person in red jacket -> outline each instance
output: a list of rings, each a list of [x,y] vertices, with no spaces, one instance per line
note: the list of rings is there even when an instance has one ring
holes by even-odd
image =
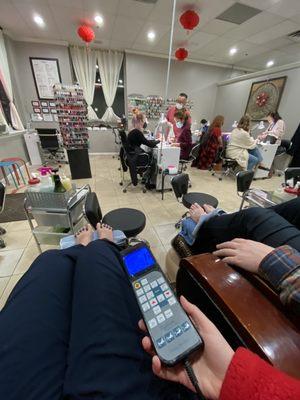
[[[248,350],[241,348],[234,352],[215,326],[197,307],[189,302],[182,296],[180,300],[183,307],[195,324],[196,329],[200,332],[205,344],[203,352],[196,354],[192,362],[192,366],[199,383],[202,392],[205,398],[213,400],[300,400],[300,381],[290,377],[270,365]],[[184,367],[180,365],[173,368],[168,368],[162,365],[157,355],[153,351],[150,339],[146,335],[142,342],[144,349],[153,356],[152,361],[152,369],[155,375],[163,379],[180,383],[195,392],[195,390],[185,371]],[[145,325],[141,319],[138,326],[145,331]]]
[[[201,137],[200,142],[201,145],[198,157],[192,164],[193,167],[197,167],[199,169],[209,169],[213,164],[216,160],[219,149],[221,149],[223,145],[222,138],[222,132],[221,130],[224,123],[224,117],[221,115],[217,115],[214,119],[207,132]]]

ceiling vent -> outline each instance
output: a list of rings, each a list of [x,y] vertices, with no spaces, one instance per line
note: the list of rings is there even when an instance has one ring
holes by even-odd
[[[157,0],[133,0],[140,3],[149,4],[155,4],[159,1]]]
[[[235,3],[234,5],[229,8],[216,18],[217,19],[240,25],[256,15],[262,12],[262,10],[255,8],[239,3]]]
[[[300,41],[300,30],[293,32],[286,36],[288,37],[288,38],[297,43],[299,43]]]

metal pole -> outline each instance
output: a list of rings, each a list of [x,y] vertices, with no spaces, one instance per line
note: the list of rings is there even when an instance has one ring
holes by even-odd
[[[174,29],[176,10],[176,1],[178,0],[173,0],[173,6],[172,19],[171,30],[169,47],[168,66],[167,70],[167,74],[165,90],[165,104],[167,101],[167,99],[169,87],[170,72],[172,53],[172,49],[173,39]]]

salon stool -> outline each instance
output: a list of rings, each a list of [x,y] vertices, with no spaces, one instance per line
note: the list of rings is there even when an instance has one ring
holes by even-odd
[[[127,238],[135,237],[142,232],[145,227],[146,223],[146,218],[144,213],[139,210],[134,209],[130,208],[118,208],[120,209],[113,210],[109,212],[103,217],[102,222],[109,225],[114,229],[123,231]]]
[[[84,211],[86,218],[89,222],[95,229],[98,222],[101,222],[109,225],[115,230],[119,230],[123,231],[127,238],[132,238],[136,236],[144,230],[146,223],[146,218],[143,212],[135,209],[129,208],[120,208],[113,210],[109,212],[103,217],[96,193],[92,192],[87,194],[84,209]]]
[[[30,177],[30,176],[28,168],[25,161],[22,159],[18,157],[9,157],[11,158],[6,158],[1,160],[1,161],[6,162],[12,162],[15,164],[16,162],[19,167],[18,169],[21,170],[19,169],[23,166],[29,181]],[[13,166],[16,177],[19,183],[19,178],[17,170],[15,166]],[[23,177],[22,172],[21,174],[22,178],[25,185],[25,181]]]
[[[197,203],[201,206],[205,204],[209,205],[215,208],[218,206],[218,200],[214,197],[208,194],[202,193],[192,192],[190,192],[182,196],[182,203],[186,208],[190,208],[192,204]]]
[[[7,168],[11,177],[16,188],[17,189],[18,189],[19,179],[19,177],[16,170],[16,165],[19,170],[19,172],[23,179],[24,180],[23,176],[21,172],[18,164],[14,162],[10,161],[1,161],[0,163],[0,167],[4,178],[7,186],[8,185],[11,184],[10,183],[7,176],[5,168]],[[15,177],[14,175],[15,173]]]

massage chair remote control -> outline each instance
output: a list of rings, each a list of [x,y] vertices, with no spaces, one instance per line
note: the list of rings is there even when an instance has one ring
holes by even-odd
[[[189,318],[178,301],[162,271],[148,247],[144,244],[140,244],[128,248],[122,252],[125,269],[128,275],[149,333],[155,348],[157,354],[162,362],[168,366],[172,366],[185,359],[189,354],[203,346],[202,339]]]

